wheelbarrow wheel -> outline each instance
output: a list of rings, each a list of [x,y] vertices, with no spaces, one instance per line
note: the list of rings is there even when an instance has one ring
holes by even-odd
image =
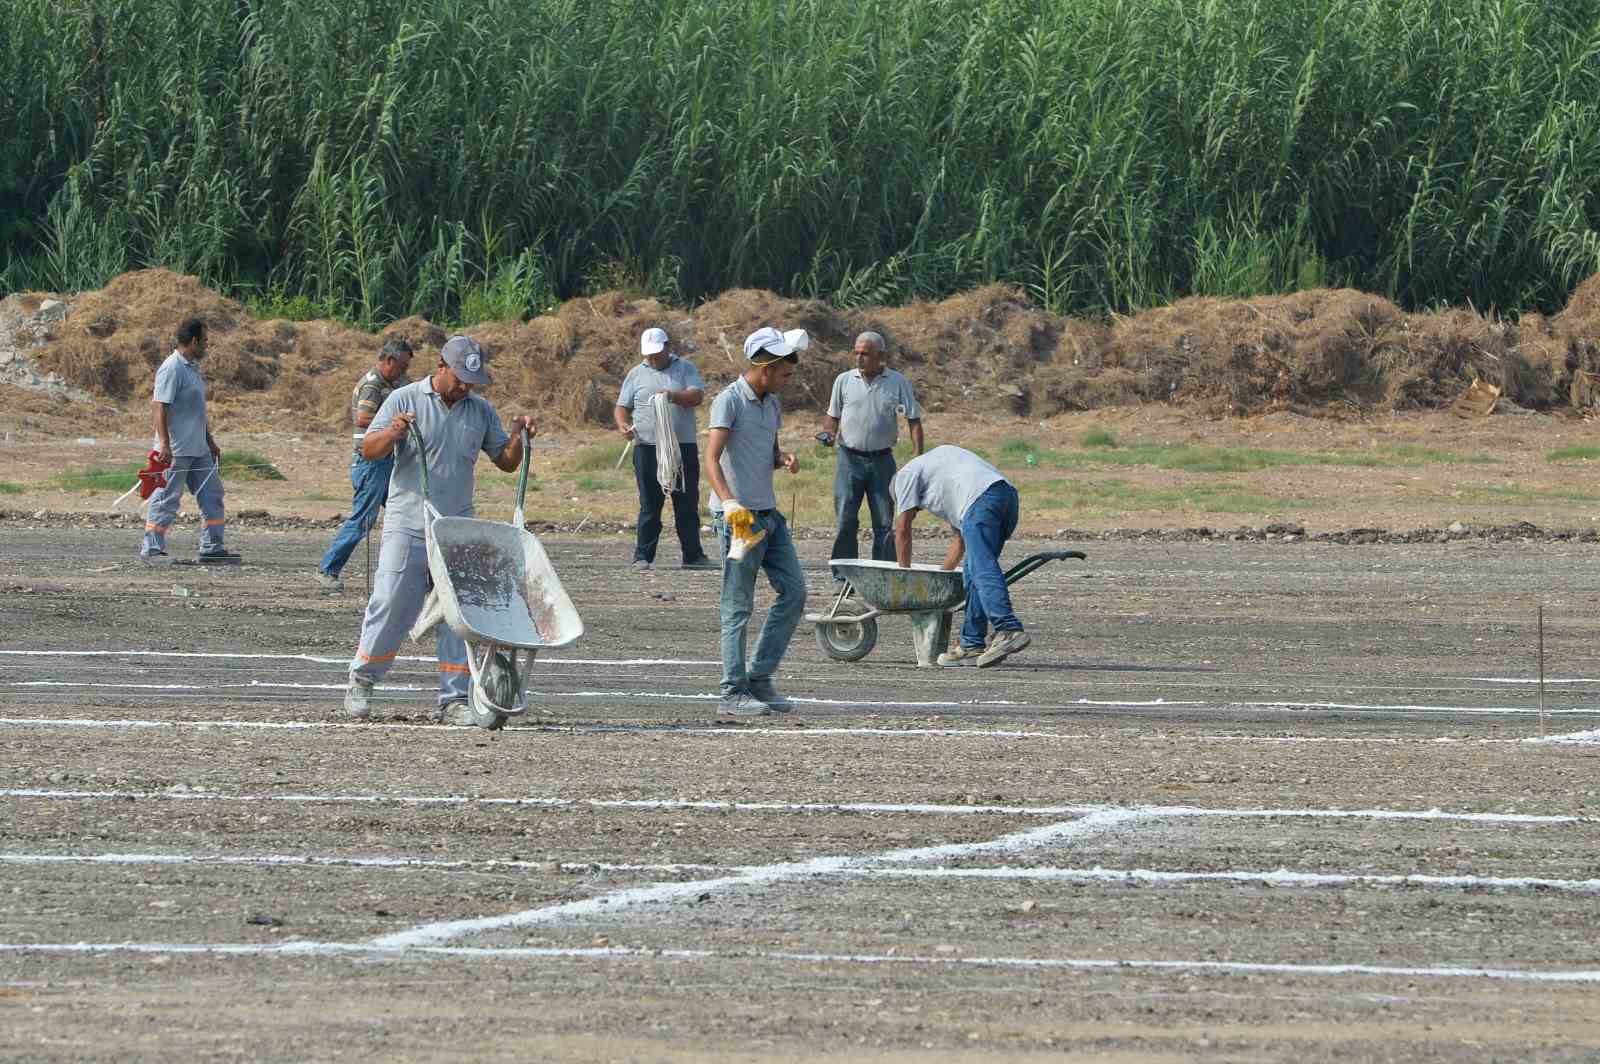
[[[818,646],[831,659],[841,661],[856,661],[865,657],[875,646],[877,635],[876,619],[871,617],[856,621],[825,621],[817,623],[815,631]]]
[[[498,730],[504,727],[507,719],[505,715],[492,708],[484,703],[475,684],[469,702],[472,712],[474,725],[487,730]]]

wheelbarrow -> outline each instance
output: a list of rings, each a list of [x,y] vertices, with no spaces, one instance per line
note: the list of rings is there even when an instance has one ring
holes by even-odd
[[[568,646],[583,634],[584,626],[537,536],[526,530],[523,506],[531,459],[530,434],[522,430],[523,456],[512,523],[439,515],[428,500],[426,461],[420,462],[426,546],[431,589],[410,637],[417,641],[442,622],[467,644],[471,684],[469,702],[476,725],[491,730],[503,727],[507,719],[526,712],[525,685],[538,651]],[[420,455],[423,441],[414,424],[409,430]]]
[[[905,614],[910,620],[918,667],[932,667],[948,646],[953,615],[966,604],[963,572],[926,564],[903,568],[890,561],[835,559],[829,563],[835,578],[843,582],[826,611],[806,615],[805,619],[814,624],[819,649],[836,661],[858,661],[870,653],[877,641],[877,618],[885,614]],[[1003,573],[1006,584],[1010,586],[1052,561],[1085,560],[1087,555],[1079,551],[1050,551],[1030,555]]]

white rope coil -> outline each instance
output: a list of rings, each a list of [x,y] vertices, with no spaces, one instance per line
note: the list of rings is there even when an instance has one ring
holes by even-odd
[[[683,489],[683,464],[681,450],[672,422],[673,405],[666,392],[658,392],[649,399],[655,418],[657,481],[666,495]]]

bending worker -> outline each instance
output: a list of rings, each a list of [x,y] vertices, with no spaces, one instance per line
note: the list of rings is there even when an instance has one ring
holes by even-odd
[[[761,716],[790,709],[788,700],[776,691],[773,678],[804,609],[807,589],[784,515],[778,510],[772,475],[777,467],[798,473],[798,456],[779,450],[778,435],[782,419],[779,395],[799,361],[790,342],[774,328],[764,327],[749,335],[743,346],[749,368],[718,395],[711,407],[707,474],[723,512],[719,527],[724,560],[720,610],[723,711],[740,716]],[[753,659],[746,660],[746,632],[753,609],[756,571],[763,569],[777,596],[760,631]],[[733,544],[735,535],[744,542],[736,551]]]
[[[371,462],[362,453],[362,437],[391,391],[409,383],[406,376],[414,353],[408,341],[396,338],[384,342],[374,367],[366,372],[352,392],[351,411],[356,432],[350,469],[353,497],[350,515],[337,531],[319,566],[318,579],[323,589],[340,592],[343,588],[340,575],[355,547],[369,533],[386,501],[394,462],[392,454]]]
[[[534,420],[522,415],[511,420],[509,437],[492,405],[473,390],[490,382],[485,355],[477,341],[456,335],[445,343],[434,375],[392,391],[368,427],[360,449],[369,462],[395,457],[377,572],[366,609],[357,652],[351,663],[344,707],[346,715],[363,720],[369,716],[372,688],[392,668],[397,650],[421,612],[429,585],[420,463],[426,461],[428,501],[441,516],[473,516],[474,465],[480,450],[502,471],[515,472],[523,461],[522,428],[535,432]],[[441,622],[435,631],[440,682],[436,720],[470,726],[474,721],[469,704],[470,674],[465,643]],[[421,435],[422,454],[407,431],[413,424]]]
[[[202,563],[238,563],[241,556],[224,548],[224,492],[220,471],[221,452],[209,429],[205,382],[198,367],[208,348],[205,322],[191,317],[180,324],[176,336],[176,348],[157,370],[153,388],[154,447],[160,464],[167,465],[165,478],[149,499],[144,536],[138,554],[145,563],[169,563],[165,537],[179,510],[184,490],[193,492],[204,519],[196,559]]]
[[[633,463],[640,504],[632,566],[647,570],[653,566],[662,527],[661,516],[666,497],[658,478],[658,446],[665,431],[667,444],[675,438],[681,459],[682,480],[671,490],[675,529],[680,546],[683,569],[718,569],[706,555],[700,543],[698,502],[699,468],[694,409],[704,401],[702,376],[691,362],[669,351],[667,333],[658,327],[644,330],[640,342],[643,361],[631,369],[622,383],[613,413],[618,432],[634,442]],[[671,405],[670,426],[657,425],[654,396],[664,393]]]
[[[1020,501],[1016,489],[997,469],[969,450],[945,444],[907,463],[894,478],[896,561],[907,569],[912,559],[912,522],[917,512],[924,509],[947,522],[955,533],[941,568],[951,570],[962,563],[968,603],[957,649],[940,655],[937,664],[957,667],[975,661],[979,668],[990,667],[1029,645],[1030,639],[1014,613],[999,559],[1002,549],[1017,527]],[[984,645],[990,625],[995,631],[993,640]]]
[[[882,562],[894,560],[890,484],[897,472],[892,451],[898,437],[898,416],[906,417],[915,455],[922,455],[924,443],[921,413],[909,379],[884,365],[885,342],[879,333],[861,332],[853,345],[858,368],[839,374],[834,381],[822,436],[824,442],[835,436],[838,447],[834,484],[837,532],[830,557],[856,559],[860,506],[865,495],[871,517],[873,534],[871,557]]]

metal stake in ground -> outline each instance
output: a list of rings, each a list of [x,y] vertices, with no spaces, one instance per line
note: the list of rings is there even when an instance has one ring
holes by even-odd
[[[1544,629],[1542,602],[1537,606],[1538,652],[1538,698],[1540,737],[1544,738],[1546,733]]]

